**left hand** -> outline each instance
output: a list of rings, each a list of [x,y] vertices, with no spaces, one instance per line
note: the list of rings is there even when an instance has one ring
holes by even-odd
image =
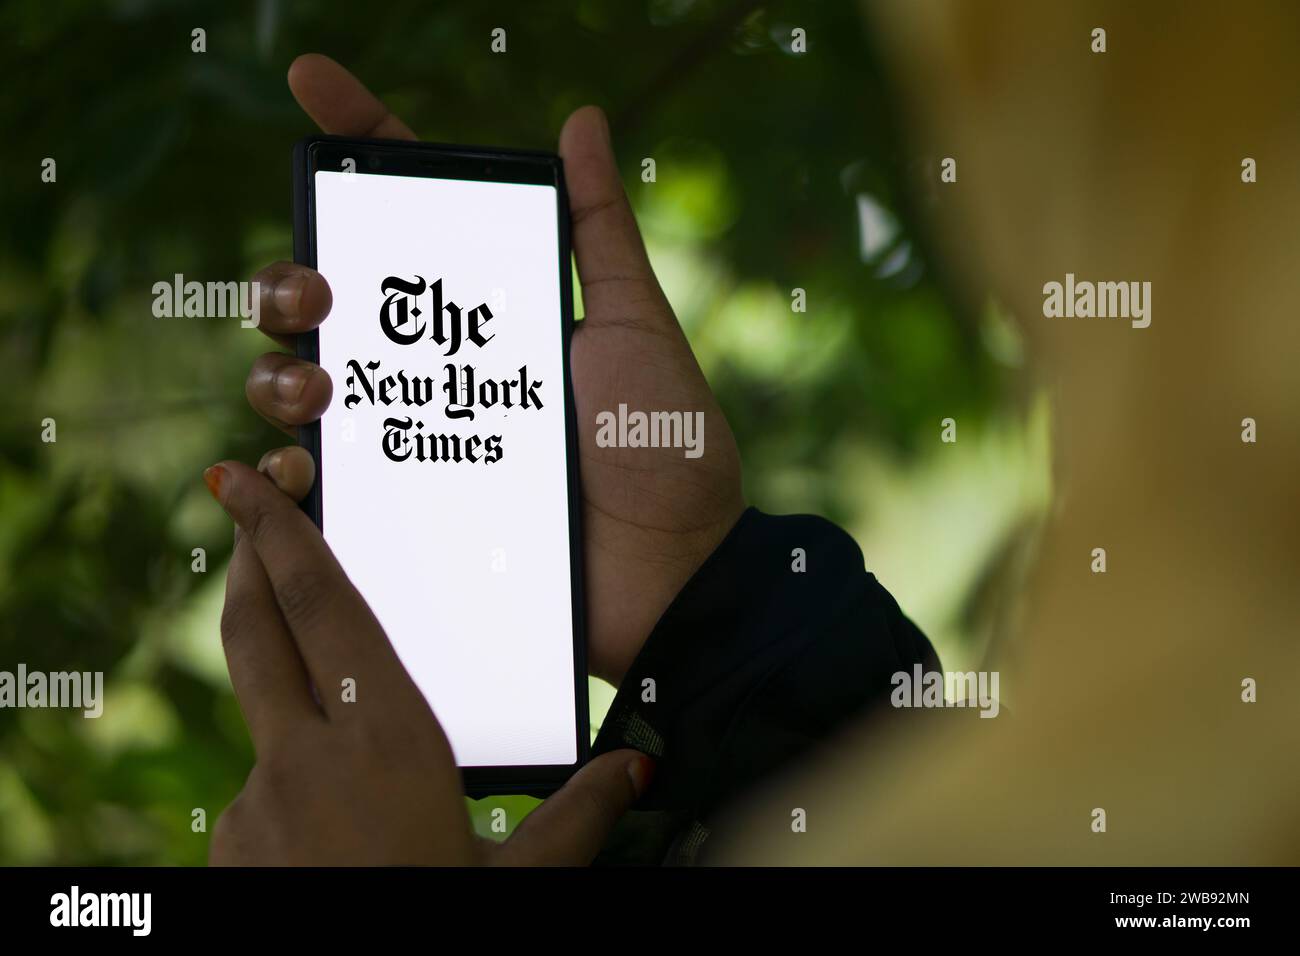
[[[204,473],[211,491],[241,530],[229,571],[221,631],[231,677],[258,756],[244,789],[217,822],[211,842],[211,862],[229,865],[445,865],[494,863],[583,865],[591,861],[616,821],[646,788],[652,768],[649,758],[631,750],[615,751],[592,761],[530,815],[503,845],[474,837],[452,748],[424,697],[411,680],[368,606],[350,583],[316,527],[276,485],[297,498],[311,485],[313,461],[303,449],[273,451],[261,464],[264,474],[236,462],[223,462]],[[356,681],[355,701],[345,702],[340,690],[345,677]]]

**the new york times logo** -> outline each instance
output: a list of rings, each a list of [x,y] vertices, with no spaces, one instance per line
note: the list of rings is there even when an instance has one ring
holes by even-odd
[[[73,885],[68,893],[56,893],[51,898],[50,925],[56,927],[130,927],[134,936],[148,936],[151,930],[151,893],[82,893],[77,885]]]
[[[349,410],[364,400],[373,405],[398,405],[418,409],[438,400],[441,391],[444,417],[453,421],[475,421],[477,410],[530,410],[544,407],[538,391],[544,383],[529,377],[526,364],[518,369],[518,377],[498,380],[482,376],[473,365],[446,363],[441,385],[433,377],[410,375],[403,369],[379,378],[380,361],[346,363],[351,373],[344,381],[350,390],[343,404]],[[483,332],[493,315],[485,302],[467,311],[445,296],[441,278],[430,284],[418,274],[412,281],[389,275],[380,284],[385,297],[379,312],[379,325],[387,339],[399,345],[412,346],[426,339],[444,349],[446,358],[457,354],[466,341],[477,349],[484,349],[496,335]],[[449,461],[494,464],[503,456],[502,435],[424,433],[425,422],[413,414],[405,417],[385,418],[382,451],[391,461]],[[430,308],[428,316],[418,303],[427,295]]]

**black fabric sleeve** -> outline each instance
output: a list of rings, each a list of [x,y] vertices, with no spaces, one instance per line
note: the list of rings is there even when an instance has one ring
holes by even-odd
[[[708,838],[710,816],[823,741],[891,693],[891,675],[919,663],[928,671],[940,668],[930,643],[865,567],[861,551],[849,535],[824,519],[807,515],[771,516],[750,508],[667,609],[624,679],[594,743],[593,754],[631,746],[656,757],[655,780],[636,808],[622,820],[596,862],[605,865],[694,863]]]

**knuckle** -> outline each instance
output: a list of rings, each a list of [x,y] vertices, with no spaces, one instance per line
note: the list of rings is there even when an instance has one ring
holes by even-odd
[[[626,199],[620,189],[572,211],[572,225],[576,227],[597,216],[611,212],[617,211],[619,207]]]
[[[276,752],[259,754],[257,763],[247,782],[242,798],[248,801],[246,809],[264,823],[274,827],[286,821],[286,815],[292,815],[301,806],[304,788],[310,788],[312,780],[319,779],[315,769],[320,766],[321,749],[309,742],[309,755],[296,751],[289,755],[285,747]]]
[[[218,865],[239,863],[244,855],[244,850],[249,842],[248,824],[249,816],[246,810],[242,792],[219,816],[214,826],[209,848],[209,854],[211,862]]]
[[[379,765],[400,765],[416,744],[416,740],[402,721],[360,718],[349,722],[349,733],[350,743]]]
[[[289,572],[274,585],[277,601],[286,619],[292,623],[302,626],[311,624],[319,618],[328,604],[333,590],[328,575],[316,570],[305,568],[298,568]],[[257,536],[256,526],[252,533]]]
[[[259,796],[264,804],[276,805],[290,793],[297,780],[297,775],[282,759],[271,758],[259,761],[256,770],[254,785]]]
[[[347,723],[346,745],[351,752],[361,754],[367,762],[377,767],[404,770],[417,765],[422,766],[448,759],[450,747],[445,755],[437,751],[442,735],[431,731],[428,723],[418,720],[401,701],[401,693],[386,695],[384,712],[373,715],[360,714]]]
[[[248,602],[242,597],[235,595],[228,595],[223,606],[220,622],[220,632],[223,644],[229,644],[250,624],[250,608]]]
[[[283,510],[271,495],[249,495],[256,500],[250,502],[247,519],[244,523],[244,528],[255,547],[260,550],[261,546],[280,535],[280,526],[283,520]],[[260,475],[257,480],[264,480]]]

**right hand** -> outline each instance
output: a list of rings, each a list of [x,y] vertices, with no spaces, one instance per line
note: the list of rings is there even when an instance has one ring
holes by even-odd
[[[732,434],[653,273],[619,177],[604,116],[596,107],[583,107],[570,116],[559,137],[571,207],[572,233],[586,315],[573,336],[570,358],[579,432],[589,653],[591,672],[617,685],[670,602],[732,528],[744,509],[738,452]],[[325,133],[364,138],[416,139],[413,133],[342,67],[322,55],[304,55],[291,65],[288,82],[299,103]],[[328,375],[319,367],[282,353],[268,353],[255,362],[245,387],[251,406],[285,432],[321,418],[333,393]],[[293,336],[317,327],[329,312],[333,297],[324,277],[305,266],[280,261],[260,271],[262,331],[289,347]],[[692,460],[673,448],[598,448],[595,443],[597,413],[616,410],[621,402],[634,410],[704,412],[704,456]],[[305,495],[311,483],[290,493]]]

